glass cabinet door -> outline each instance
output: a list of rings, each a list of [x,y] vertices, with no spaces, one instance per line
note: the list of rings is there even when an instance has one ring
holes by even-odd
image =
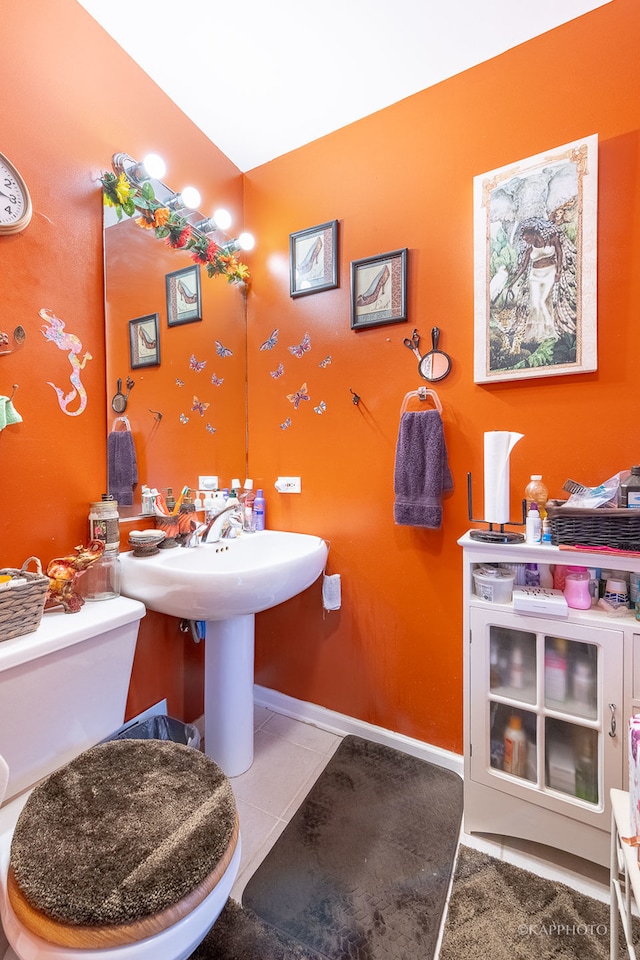
[[[622,632],[597,625],[553,621],[540,617],[525,617],[473,607],[471,611],[470,664],[471,692],[471,779],[580,819],[603,817],[609,786],[618,782],[625,749],[624,730],[609,738],[610,713],[616,710],[622,713]]]

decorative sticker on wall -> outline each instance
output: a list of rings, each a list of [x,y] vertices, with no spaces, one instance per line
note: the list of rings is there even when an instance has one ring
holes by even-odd
[[[287,394],[287,399],[294,405],[294,409],[298,409],[300,402],[304,401],[308,401],[310,398],[307,392],[307,383],[305,382],[297,392],[292,394]]]
[[[305,333],[304,337],[299,345],[289,346],[288,349],[291,353],[291,354],[297,358],[302,358],[306,352],[311,349],[310,333]]]
[[[79,356],[83,349],[81,341],[75,334],[65,333],[65,322],[55,316],[51,310],[44,308],[39,311],[39,315],[46,322],[41,329],[46,339],[52,342],[60,349],[68,352],[68,359],[72,368],[70,379],[72,388],[67,394],[52,382],[48,381],[57,394],[59,405],[63,413],[69,416],[77,416],[83,413],[87,405],[88,397],[80,375],[87,361],[93,359],[91,354],[86,350],[81,360]],[[67,408],[78,397],[79,404],[76,410],[72,411]]]
[[[187,416],[183,413],[181,413],[179,419],[182,424],[185,424],[189,422],[189,417]]]
[[[291,425],[292,420],[288,417],[287,417],[284,422],[280,424],[280,428],[284,430],[288,429]]]
[[[175,382],[178,387],[183,387],[185,384],[184,380],[180,379],[182,378],[177,377]]]
[[[211,382],[214,386],[218,387],[222,385],[224,381],[224,378],[220,378],[215,375],[215,372],[211,377]]]
[[[326,403],[323,399],[318,405],[319,406],[314,407],[314,412],[317,414],[322,415],[326,410]]]
[[[279,363],[278,367],[274,371],[270,371],[270,374],[273,379],[277,379],[283,375],[284,371],[284,367],[283,363]]]
[[[191,410],[200,414],[202,418],[210,405],[211,404],[201,401],[194,395],[193,400],[193,404]]]
[[[223,359],[229,357],[233,356],[233,351],[223,346],[221,342],[217,338],[215,342],[216,346],[216,354]]]
[[[277,344],[278,340],[278,335],[279,331],[276,327],[272,332],[269,338],[260,345],[260,351],[271,350]]]
[[[206,425],[206,429],[208,433],[213,434],[216,432],[216,428],[214,427],[208,422]]]
[[[333,356],[329,355],[324,358],[324,359],[320,361],[318,365],[322,368],[326,368],[327,366],[331,365],[332,361],[332,357]]]
[[[197,360],[195,354],[192,354],[189,363],[190,369],[198,373],[202,372],[205,367],[207,362],[206,360],[200,361]]]

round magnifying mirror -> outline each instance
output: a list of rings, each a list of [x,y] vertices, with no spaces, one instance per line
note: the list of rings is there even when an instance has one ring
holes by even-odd
[[[122,379],[117,379],[117,391],[112,400],[111,404],[114,411],[119,414],[123,413],[125,411],[127,404],[127,399],[121,390],[122,384]]]
[[[432,328],[432,349],[422,357],[418,365],[419,374],[427,381],[434,382],[444,379],[450,371],[451,367],[451,359],[448,354],[438,349],[438,345],[440,332],[438,326]]]

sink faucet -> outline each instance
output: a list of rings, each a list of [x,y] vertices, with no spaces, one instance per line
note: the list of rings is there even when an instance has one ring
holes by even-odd
[[[199,542],[204,543],[237,536],[242,528],[242,516],[239,504],[234,503],[225,507],[206,522],[196,529],[187,542],[186,546],[197,546]]]

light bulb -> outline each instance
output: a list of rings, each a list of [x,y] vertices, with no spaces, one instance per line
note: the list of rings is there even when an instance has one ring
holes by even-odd
[[[238,237],[238,242],[243,250],[248,251],[253,249],[255,245],[255,240],[252,234],[246,232],[242,232]]]
[[[201,201],[201,197],[199,191],[195,188],[191,186],[186,186],[181,192],[181,197],[183,202],[186,207],[193,210],[197,209]]]
[[[150,152],[143,160],[143,165],[150,178],[161,179],[164,175],[166,171],[166,165],[163,159],[158,155]]]
[[[226,209],[220,208],[214,211],[213,215],[213,219],[218,228],[222,230],[227,230],[232,222],[231,214]]]

